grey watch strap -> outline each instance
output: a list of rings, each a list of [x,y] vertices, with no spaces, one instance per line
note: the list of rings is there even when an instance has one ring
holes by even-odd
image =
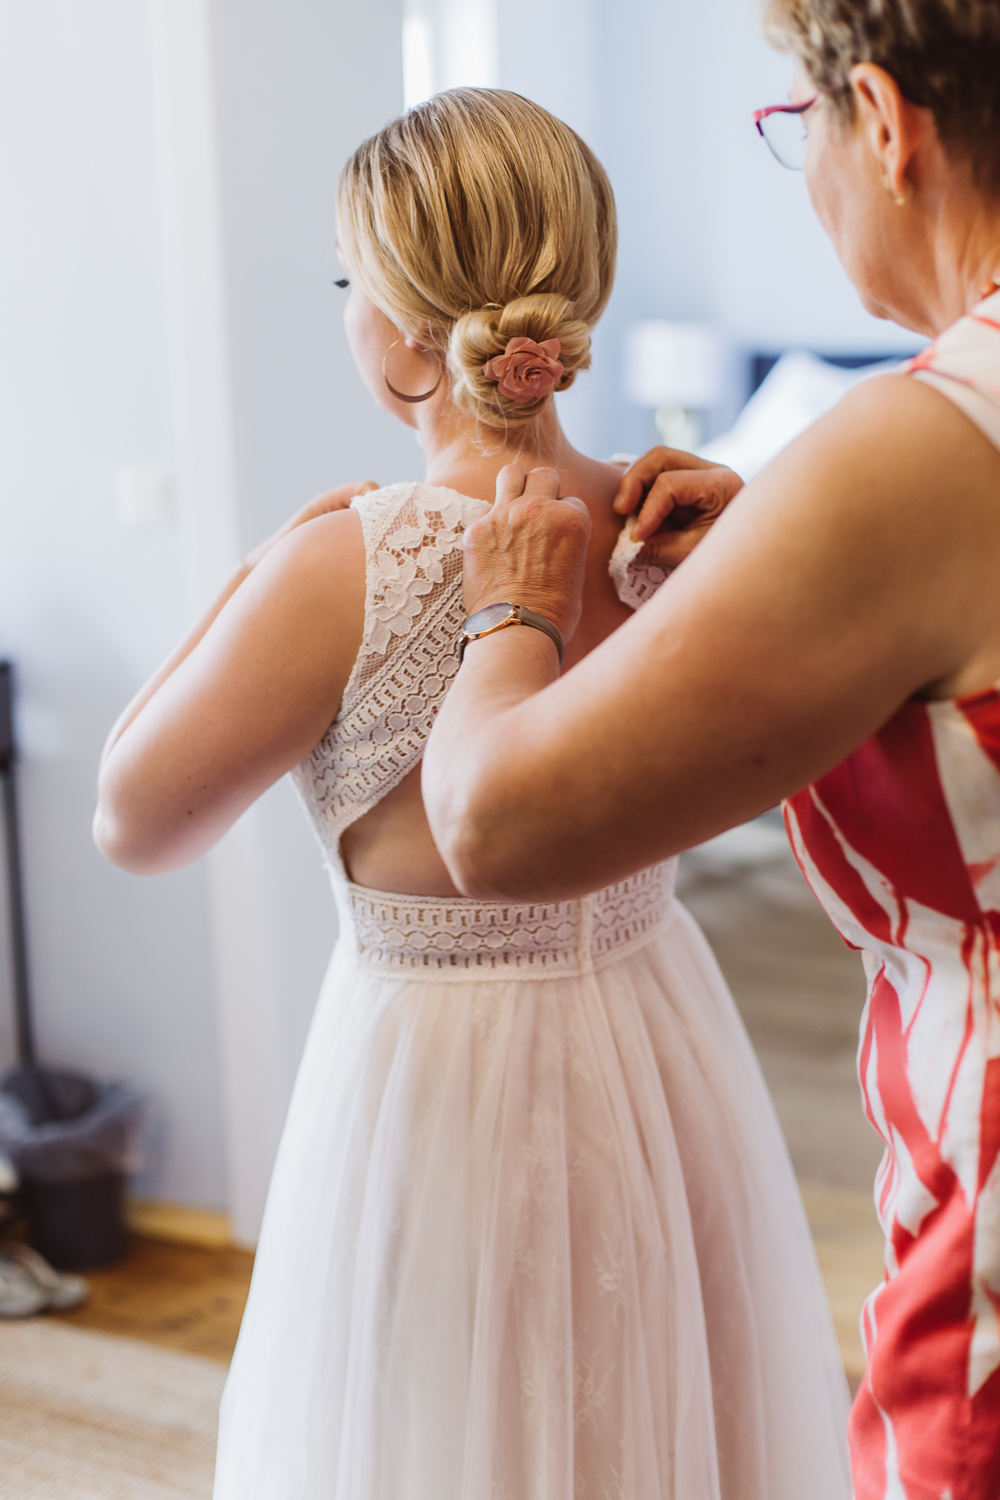
[[[520,622],[545,633],[554,643],[558,653],[560,666],[562,666],[564,655],[564,644],[561,634],[558,629],[553,623],[522,605],[515,606],[515,612]]]
[[[464,621],[459,647],[459,663],[463,661],[466,647],[470,643],[496,633],[515,624],[523,624],[540,631],[547,635],[556,647],[561,667],[564,656],[564,645],[561,634],[556,626],[550,621],[524,606],[511,604],[509,608],[509,614],[496,624],[480,631],[469,631],[467,627],[476,616]]]

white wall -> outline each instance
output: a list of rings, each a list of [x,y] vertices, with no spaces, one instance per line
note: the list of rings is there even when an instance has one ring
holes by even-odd
[[[30,944],[40,1046],[45,1059],[131,1076],[151,1093],[165,1147],[155,1182],[163,1193],[214,1204],[224,1195],[203,878],[199,869],[141,883],[103,863],[91,843],[89,827],[97,756],[113,717],[183,627],[178,532],[127,532],[117,521],[114,476],[122,465],[171,462],[154,118],[146,9],[134,0],[37,0],[30,6],[7,0],[0,8],[0,193],[4,228],[0,240],[0,421],[0,652],[16,661],[21,694],[18,719],[25,758],[21,779]],[[2,1061],[12,1060],[9,1032]]]
[[[354,371],[341,328],[343,296],[335,287],[335,190],[340,167],[353,148],[402,108],[400,1],[302,0],[280,5],[273,0],[216,0],[211,7],[226,300],[230,339],[235,471],[241,480],[234,525],[241,551],[276,527],[311,494],[344,480],[372,477],[383,483],[419,473],[420,457],[411,432],[378,413]],[[316,844],[287,782],[264,798],[230,848],[219,850],[213,884],[223,901],[216,961],[219,970],[221,1051],[232,1180],[229,1205],[240,1235],[253,1239],[280,1127],[315,997],[336,933],[331,896]],[[257,916],[243,920],[234,893],[255,859]],[[252,1019],[241,1002],[244,982],[258,988]],[[174,79],[181,111],[185,101],[183,76]],[[178,0],[159,0],[162,15],[172,14]],[[253,942],[257,960],[246,961]]]
[[[0,651],[18,664],[27,899],[39,1038],[45,1059],[135,1078],[154,1100],[154,1164],[142,1187],[186,1202],[235,1207],[243,1237],[251,1238],[278,1125],[335,925],[313,838],[286,786],[276,788],[235,844],[254,848],[256,911],[224,900],[203,867],[145,881],[104,864],[89,841],[95,770],[104,736],[121,707],[179,635],[215,575],[319,488],[353,477],[391,478],[415,472],[413,439],[378,415],[355,380],[340,328],[332,211],[336,176],[345,155],[402,104],[398,0],[282,0],[165,0],[165,6],[143,0],[0,0],[0,327]],[[123,466],[167,467],[176,477],[178,522],[146,533],[121,527],[113,477]],[[267,1098],[244,1093],[222,1105],[234,1022],[267,1030]],[[263,925],[271,951],[269,1012],[233,1016],[234,948],[253,954]],[[190,56],[170,54],[163,16],[174,26],[207,26],[207,66],[199,80]],[[207,393],[225,416],[209,434],[221,467],[206,465],[204,432],[191,441],[191,404]],[[0,974],[0,1066],[14,1057],[6,965]],[[199,153],[181,194],[162,170],[172,150]],[[192,382],[189,358],[203,353],[213,335],[211,369]],[[217,252],[223,295],[197,256]],[[230,496],[203,484],[213,472],[232,479]],[[247,1121],[255,1110],[268,1118],[255,1136]],[[209,183],[199,209],[191,176]]]
[[[240,525],[245,547],[280,524],[307,497],[338,482],[371,477],[382,484],[418,473],[421,459],[412,434],[376,411],[346,351],[341,322],[344,294],[331,284],[341,273],[335,255],[335,192],[340,166],[354,148],[402,108],[400,1],[298,0],[291,5],[268,0],[226,0],[217,11],[217,32],[239,444],[245,485]],[[278,942],[288,989],[284,1019],[284,1066],[290,1083],[336,928],[328,883],[319,866],[317,847],[289,783],[283,783],[263,801],[264,838],[274,862]]]
[[[787,98],[792,65],[766,44],[760,31],[758,0],[524,0],[494,0],[498,43],[497,82],[537,100],[573,125],[595,149],[610,174],[619,208],[620,250],[617,288],[595,340],[594,369],[565,400],[568,428],[591,453],[635,449],[656,440],[650,415],[629,406],[622,395],[622,357],[625,327],[639,317],[695,318],[715,321],[744,351],[777,351],[796,344],[826,353],[885,353],[917,347],[912,336],[865,314],[811,210],[802,175],[784,170],[773,159],[751,123],[754,108]],[[436,0],[416,0],[431,15]],[[462,82],[453,71],[444,83]]]

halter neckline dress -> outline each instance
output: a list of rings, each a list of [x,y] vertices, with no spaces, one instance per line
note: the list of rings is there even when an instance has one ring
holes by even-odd
[[[887,1146],[875,1185],[875,1203],[886,1235],[885,1280],[867,1300],[861,1324],[870,1366],[852,1412],[850,1435],[856,1500],[996,1500],[1000,1493],[1000,688],[999,684],[975,695],[944,702],[909,702],[874,736],[825,776],[786,803],[786,823],[803,872],[844,938],[863,953],[869,984],[858,1057],[864,1109]],[[1000,300],[997,293],[905,367],[954,401],[1000,449]]]
[[[364,639],[335,724],[294,775],[332,875],[341,931],[308,1039],[272,1180],[245,1317],[223,1401],[215,1500],[805,1500],[848,1500],[846,1385],[801,1203],[769,1098],[733,1002],[701,933],[673,894],[673,860],[578,900],[521,904],[386,893],[352,884],[339,857],[340,834],[415,768],[458,662],[463,529],[485,506],[440,488],[405,483],[357,499],[368,559]],[[632,567],[620,591],[635,606],[661,579]]]

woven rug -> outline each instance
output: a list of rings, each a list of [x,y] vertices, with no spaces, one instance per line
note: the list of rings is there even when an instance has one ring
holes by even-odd
[[[209,1360],[127,1340],[71,1329],[40,1318],[18,1322],[0,1322],[0,1490],[5,1500],[189,1500],[208,1500],[211,1494],[218,1406],[226,1371],[223,1365]]]

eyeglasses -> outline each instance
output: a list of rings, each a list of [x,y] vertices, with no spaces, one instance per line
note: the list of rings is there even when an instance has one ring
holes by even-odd
[[[803,103],[771,106],[754,112],[754,122],[758,131],[779,163],[790,170],[802,170],[804,166],[808,136],[803,116],[819,101],[819,93]]]

